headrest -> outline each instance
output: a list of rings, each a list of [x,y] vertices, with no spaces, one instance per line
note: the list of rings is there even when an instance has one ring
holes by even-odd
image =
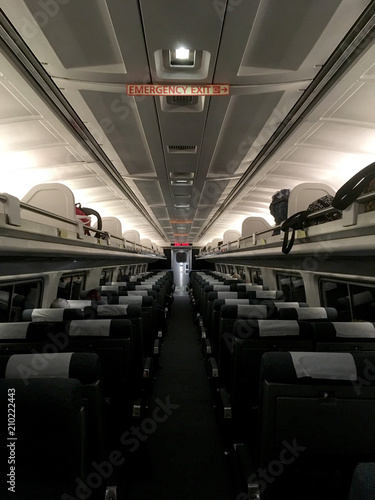
[[[112,304],[98,306],[97,311],[97,317],[112,316],[126,316],[127,314],[128,305],[126,304],[116,304],[110,303]]]
[[[0,357],[1,374],[5,367],[5,378],[22,378],[26,381],[30,378],[73,378],[78,380],[83,384],[93,383],[101,378],[101,368],[100,359],[98,355],[94,353],[53,353],[53,355],[36,353],[38,354],[20,354],[9,356]]]
[[[225,305],[249,305],[250,303],[250,299],[234,298],[236,299],[217,299],[219,300],[223,300]]]
[[[350,353],[298,352],[266,352],[262,358],[261,375],[262,379],[269,382],[282,383],[295,383],[300,382],[304,384],[311,383],[312,380],[343,381],[352,383],[357,380],[358,374],[365,368],[364,361],[366,357],[359,361],[360,368],[358,372],[354,356]],[[372,380],[368,385],[373,384]]]
[[[263,286],[262,285],[244,284],[238,284],[237,289],[239,292],[254,291],[259,291],[263,290]]]
[[[324,353],[302,352],[290,352],[290,354],[296,373],[297,378],[309,377],[316,379],[348,380],[353,381],[357,380],[357,370],[352,354],[348,353]]]
[[[243,339],[280,338],[292,337],[293,339],[298,338],[302,340],[312,340],[310,325],[307,323],[285,320],[282,321],[269,319],[265,320],[242,320],[240,319],[235,321],[233,328],[233,334],[236,338]]]
[[[55,308],[25,309],[22,313],[22,319],[25,321],[58,321],[84,319],[84,313],[82,309],[74,308],[70,307],[68,308]]]
[[[280,336],[299,336],[300,330],[298,322],[294,320],[281,320],[283,321],[275,320],[258,320],[259,333],[259,337]]]
[[[107,319],[102,320],[98,319],[90,320],[86,319],[86,320],[71,321],[69,328],[69,337],[86,336],[94,336],[109,337],[110,331],[111,320]]]
[[[297,308],[287,308],[279,310],[279,319],[295,319],[303,321],[321,320],[326,320],[333,321],[337,319],[337,313],[336,309],[332,308],[316,307],[301,307]]]
[[[125,286],[117,285],[103,285],[100,287],[100,291],[109,291],[117,293],[117,292],[126,290],[126,284]]]
[[[375,327],[373,323],[367,322],[322,322],[318,323],[311,323],[316,340],[325,341],[332,341],[336,339],[363,339],[367,338],[371,339],[375,339]]]
[[[15,322],[11,323],[0,323],[0,339],[26,339],[28,330],[28,326],[30,325],[30,322]]]
[[[230,285],[216,284],[211,286],[213,286],[213,291],[223,292],[224,291],[230,291]]]
[[[256,319],[260,319],[267,318],[268,313],[268,309],[266,305],[254,305],[250,304],[244,305],[226,305],[226,304],[221,307],[221,318],[226,319],[235,319],[241,317],[251,318]]]
[[[258,319],[262,318],[263,319],[267,318],[267,306],[265,305],[243,305],[239,304],[238,306],[237,304],[237,316],[240,317]]]
[[[298,302],[280,302],[276,301],[275,300],[274,305],[277,309],[288,308],[299,308],[300,306]]]
[[[225,291],[218,291],[217,294],[217,298],[221,299],[225,299],[236,298],[238,297],[237,292]]]
[[[125,296],[120,296],[118,299],[119,304],[123,305],[132,303],[135,304],[142,305],[143,301],[143,297],[141,296],[132,295],[129,295]]]
[[[147,296],[149,291],[147,290],[136,290],[130,291],[131,290],[127,291],[127,295],[130,296]]]
[[[50,359],[46,359],[42,354],[36,353],[38,354],[18,354],[10,356],[8,359],[5,372],[5,378],[43,378],[54,377],[69,378],[69,371],[72,353],[53,353],[53,357]]]
[[[334,327],[338,338],[356,337],[367,338],[375,338],[375,324],[368,322],[332,322]]]
[[[279,291],[275,290],[260,290],[255,292],[256,294],[256,298],[259,299],[269,299],[273,300],[278,299],[283,297],[283,293]]]
[[[70,307],[83,309],[88,306],[90,306],[92,305],[92,301],[90,300],[68,300]]]

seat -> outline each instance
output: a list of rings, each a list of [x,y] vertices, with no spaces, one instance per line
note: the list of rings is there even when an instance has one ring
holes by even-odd
[[[109,305],[120,305],[127,306],[132,304],[141,307],[141,312],[143,339],[144,351],[146,356],[152,356],[155,354],[159,354],[159,342],[157,338],[158,332],[158,314],[156,301],[152,296],[144,295],[138,295],[139,292],[147,292],[146,290],[144,291],[139,291],[138,293],[122,295],[115,297],[111,297],[109,300]],[[99,308],[98,314],[99,316],[102,308]],[[108,306],[105,310],[112,310]],[[127,307],[125,313],[127,315]]]
[[[0,453],[1,459],[1,468],[5,476],[0,487],[1,498],[5,500],[27,500],[41,498],[56,500],[69,495],[74,499],[78,479],[85,480],[89,465],[85,457],[85,416],[81,385],[78,380],[65,378],[51,379],[53,378],[29,379],[27,386],[21,378],[0,379],[0,409],[2,414],[6,416],[11,404],[15,404],[15,429],[17,441],[9,440],[8,428],[4,421],[0,431],[1,441],[3,445]],[[12,485],[12,471],[11,467],[15,467],[14,483]],[[9,462],[15,454],[15,465]],[[10,474],[8,484],[5,474]],[[14,492],[10,489],[14,485]],[[10,397],[14,394],[14,400]]]
[[[68,378],[78,380],[82,386],[82,396],[86,413],[87,431],[87,450],[89,461],[103,459],[105,450],[106,434],[104,415],[104,405],[101,364],[98,355],[94,353],[86,353],[70,352],[47,354],[42,355],[37,352],[30,354],[19,354],[4,356],[0,356],[0,378],[20,378],[26,386],[35,378]]]
[[[249,422],[255,423],[258,399],[261,360],[264,353],[271,351],[312,351],[314,346],[312,331],[309,322],[298,322],[294,320],[273,320],[237,319],[234,324],[232,333],[225,336],[222,343],[222,354],[220,362],[220,381],[229,394],[236,436],[243,439],[251,429]]]
[[[279,311],[279,318],[287,320],[312,321],[336,321],[338,317],[337,309],[330,307],[300,307],[298,308],[281,308]]]
[[[361,463],[357,465],[353,473],[351,485],[348,500],[373,500],[375,497],[375,462],[368,462],[366,463]]]
[[[104,320],[94,319],[63,322],[40,322],[4,323],[0,324],[0,354],[15,354],[36,352],[41,354],[42,359],[60,352],[90,352],[95,353],[99,356],[102,370],[103,393],[107,418],[109,422],[108,426],[114,435],[130,423],[135,410],[134,406],[137,399],[141,397],[143,376],[141,361],[133,339],[133,329],[130,320]]]
[[[249,477],[250,488],[254,490],[257,484],[262,491],[261,499],[286,498],[293,500],[304,498],[325,498],[340,499],[348,497],[351,476],[356,464],[363,461],[374,461],[375,453],[375,378],[369,374],[369,366],[375,366],[375,353],[269,352],[263,355],[261,365],[259,407],[259,432],[253,432],[253,472]],[[268,481],[261,474],[262,469],[268,472]]]
[[[367,322],[324,322],[316,323],[312,322],[311,324],[315,345],[315,350],[323,352],[330,351],[348,351],[352,352],[371,351],[375,351],[375,327],[373,323]]]

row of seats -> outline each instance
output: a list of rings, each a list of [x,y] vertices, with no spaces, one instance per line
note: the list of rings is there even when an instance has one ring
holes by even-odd
[[[250,498],[273,499],[285,496],[292,499],[309,498],[346,499],[348,495],[352,473],[357,463],[374,459],[373,443],[366,442],[364,436],[373,431],[373,409],[367,414],[368,397],[374,398],[374,377],[369,373],[375,366],[375,325],[369,322],[337,322],[337,310],[330,308],[313,308],[304,303],[291,305],[284,302],[258,299],[258,303],[244,304],[242,299],[214,299],[211,321],[211,339],[218,343],[215,388],[220,397],[218,403],[223,421],[236,450]],[[356,439],[356,425],[361,426],[362,437]],[[372,464],[367,464],[365,471],[371,470]],[[353,490],[350,494],[351,500],[355,498]],[[366,388],[366,395],[362,395],[362,388]],[[361,464],[354,477],[362,470]],[[352,487],[358,492],[358,483]]]
[[[154,347],[153,341],[157,335],[154,296],[142,294],[121,296],[113,294],[107,303],[82,300],[78,302],[73,301],[66,309],[36,309],[23,311],[23,322],[0,323],[0,382],[4,382],[0,388],[2,409],[6,403],[5,390],[11,380],[17,390],[21,382],[30,389],[27,398],[23,398],[22,408],[27,408],[41,394],[56,409],[60,404],[59,398],[63,389],[66,403],[72,406],[64,426],[59,419],[61,437],[66,435],[66,443],[70,448],[63,452],[57,444],[50,445],[48,453],[40,454],[34,451],[34,461],[39,467],[32,476],[17,478],[18,491],[25,487],[25,496],[16,497],[23,500],[29,498],[30,480],[37,483],[38,498],[41,492],[45,498],[60,498],[62,492],[77,497],[77,477],[83,481],[92,474],[98,474],[98,470],[92,471],[92,463],[104,463],[115,449],[127,454],[120,437],[143,416],[152,378],[152,364],[157,358],[146,357]],[[60,457],[54,462],[53,456],[61,454],[64,459],[72,461],[73,475],[67,474],[63,485],[55,472],[50,474],[51,481],[41,484],[44,480],[44,464],[51,456],[51,463],[60,463]],[[90,498],[113,498],[115,478],[106,473]],[[23,430],[33,428],[33,420],[26,419],[25,425],[20,427],[19,437],[28,445],[32,440],[23,436]],[[79,432],[68,436],[76,410],[80,416],[80,424],[73,424]],[[164,273],[168,278],[159,286],[171,292],[171,286],[165,287],[174,279],[170,272]],[[44,393],[45,381],[48,376],[49,388]],[[46,418],[54,420],[53,414],[46,412]],[[44,436],[40,439],[53,439],[53,434]],[[75,399],[74,405],[68,399],[74,395]],[[76,458],[80,468],[73,467]],[[36,425],[35,430],[41,429],[41,425]],[[56,492],[54,497],[49,491]],[[30,458],[30,452],[24,456]]]

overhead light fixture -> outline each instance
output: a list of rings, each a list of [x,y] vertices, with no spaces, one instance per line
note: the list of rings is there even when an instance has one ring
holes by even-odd
[[[176,50],[176,59],[182,60],[186,60],[189,59],[190,52],[189,49],[183,48],[185,47],[181,47],[177,49]]]
[[[171,67],[194,67],[195,63],[196,51],[188,49],[184,47],[180,47],[169,51],[169,62]]]

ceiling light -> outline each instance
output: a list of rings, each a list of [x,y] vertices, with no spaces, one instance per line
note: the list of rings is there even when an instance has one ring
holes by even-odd
[[[183,48],[185,47],[181,47],[177,49],[176,50],[176,59],[183,60],[185,60],[189,58],[189,53],[190,53],[189,49]]]
[[[169,51],[169,60],[170,66],[175,67],[194,67],[195,63],[196,51],[194,50],[187,49],[183,47],[178,47],[180,48],[174,49]]]

